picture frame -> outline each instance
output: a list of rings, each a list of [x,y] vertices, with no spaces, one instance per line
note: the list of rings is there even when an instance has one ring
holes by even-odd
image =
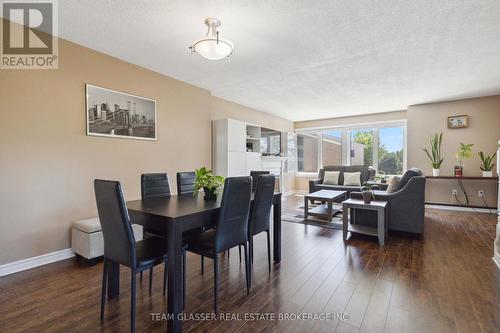
[[[86,100],[86,132],[87,136],[94,136],[132,139],[157,141],[157,123],[156,100],[102,87],[90,84],[85,84]]]
[[[468,127],[469,123],[469,120],[467,115],[458,115],[456,116],[449,116],[447,119],[447,124],[449,129],[453,129],[464,128]]]

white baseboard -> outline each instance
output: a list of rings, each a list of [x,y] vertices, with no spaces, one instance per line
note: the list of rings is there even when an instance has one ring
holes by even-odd
[[[75,255],[73,251],[69,248],[29,258],[5,264],[0,266],[0,277],[22,271],[52,263],[73,257]]]
[[[432,205],[426,204],[425,207],[428,208],[438,209],[445,210],[460,211],[473,212],[475,211],[481,213],[486,213],[497,214],[497,210],[493,209],[489,210],[485,208],[475,208],[473,209],[469,207],[457,206],[436,205]]]
[[[499,269],[500,269],[500,256],[496,256],[492,257],[493,260]]]

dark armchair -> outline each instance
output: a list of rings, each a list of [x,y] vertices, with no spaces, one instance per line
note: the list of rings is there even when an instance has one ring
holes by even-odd
[[[389,229],[394,230],[418,234],[422,234],[424,230],[425,200],[425,177],[420,170],[411,169],[404,174],[398,186],[394,192],[390,193],[383,191],[375,191],[375,200],[381,200],[389,202],[389,212],[388,216],[389,222]],[[355,224],[368,225],[375,225],[377,220],[375,212],[364,210],[354,210]],[[362,192],[351,192],[350,197],[354,199],[362,199]]]

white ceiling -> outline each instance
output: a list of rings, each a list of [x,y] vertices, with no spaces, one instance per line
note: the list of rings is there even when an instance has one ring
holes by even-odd
[[[155,0],[142,1],[106,0],[59,0],[59,36],[74,42],[209,90],[213,95],[295,121],[401,110],[413,104],[496,94],[500,93],[500,0],[453,1],[447,0],[407,1],[403,0],[287,1],[219,1],[181,0],[177,1]],[[222,19],[221,37],[230,39],[236,45],[232,61],[210,61],[189,54],[188,46],[207,32],[202,20],[211,16]]]

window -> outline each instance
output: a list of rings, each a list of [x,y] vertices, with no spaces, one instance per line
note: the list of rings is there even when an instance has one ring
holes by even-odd
[[[351,130],[350,159],[350,165],[364,165],[373,166],[374,156],[373,157],[374,137],[374,131],[371,129],[360,129],[358,130]]]
[[[406,124],[402,122],[381,125],[362,127],[337,128],[319,131],[306,131],[298,133],[296,141],[297,171],[315,173],[323,166],[330,165],[366,165],[374,168],[378,171],[387,175],[401,175],[406,168]]]
[[[321,146],[322,156],[322,165],[342,165],[343,160],[342,157],[342,138],[341,131],[335,130],[328,131],[322,132],[322,142]]]
[[[314,133],[306,133],[302,134],[297,134],[297,167],[299,172],[317,172],[319,168],[318,157],[319,157],[318,150],[318,134]]]
[[[393,127],[389,128],[380,128],[378,132],[379,134],[378,157],[378,171],[391,175],[399,175],[403,173],[403,162],[404,134],[403,127]]]

